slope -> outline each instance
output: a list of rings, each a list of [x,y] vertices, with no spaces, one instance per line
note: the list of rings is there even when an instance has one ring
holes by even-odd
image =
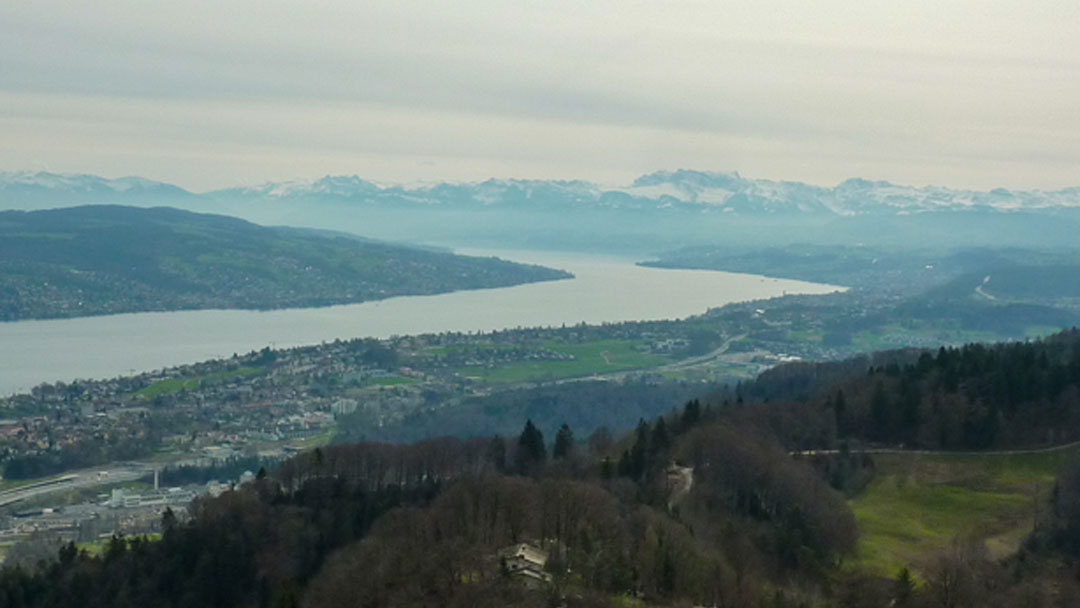
[[[568,278],[566,272],[492,259],[474,258],[359,239],[346,235],[259,226],[236,218],[192,213],[169,208],[146,209],[117,206],[87,206],[42,212],[0,212],[0,320],[80,316],[126,312],[218,308],[266,309],[344,304],[403,295],[433,294],[457,290],[506,286],[535,281]]]

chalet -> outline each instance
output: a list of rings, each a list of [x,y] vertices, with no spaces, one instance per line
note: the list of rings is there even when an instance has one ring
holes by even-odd
[[[551,575],[544,571],[548,558],[548,553],[528,543],[520,543],[506,548],[499,553],[506,572],[527,587],[532,588],[538,588],[551,582]]]

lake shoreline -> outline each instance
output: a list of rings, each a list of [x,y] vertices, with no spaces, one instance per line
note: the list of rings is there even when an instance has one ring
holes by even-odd
[[[465,290],[425,296],[408,296],[326,307],[260,311],[238,310],[203,310],[135,313],[81,318],[19,321],[0,324],[0,396],[24,392],[41,383],[122,376],[225,357],[263,348],[288,348],[357,337],[385,338],[396,336],[452,332],[474,333],[518,328],[687,318],[727,304],[777,297],[788,294],[821,294],[842,291],[843,287],[719,271],[658,269],[636,266],[635,260],[615,256],[526,251],[482,250],[484,255],[567,270],[575,278],[477,290]]]

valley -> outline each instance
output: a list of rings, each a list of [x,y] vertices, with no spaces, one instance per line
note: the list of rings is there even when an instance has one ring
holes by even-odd
[[[0,514],[0,608],[1080,608],[1080,238],[1080,4],[1069,0],[1038,2],[420,2],[45,2],[0,2]]]

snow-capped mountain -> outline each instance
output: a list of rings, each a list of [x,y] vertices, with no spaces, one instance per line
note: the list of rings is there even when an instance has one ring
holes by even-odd
[[[989,191],[957,190],[934,186],[920,188],[893,184],[885,181],[870,181],[862,179],[849,179],[831,190],[831,198],[826,204],[837,213],[848,215],[871,213],[912,213],[938,211],[989,210],[999,211],[1044,210],[1055,208],[1080,208],[1080,188],[1075,187],[1054,191],[1033,190],[1029,191],[1012,191],[1000,188]]]
[[[638,178],[630,187],[620,190],[632,195],[648,198],[670,197],[681,201],[716,206],[733,213],[781,214],[800,213],[827,213],[831,210],[822,202],[828,191],[819,187],[797,182],[746,179],[736,172],[724,173],[679,170],[672,172],[664,171],[652,173]]]
[[[640,177],[628,186],[609,186],[583,181],[495,179],[471,183],[443,183],[419,186],[381,186],[354,176],[327,176],[317,180],[269,183],[257,187],[217,191],[208,194],[222,199],[253,198],[353,201],[371,203],[464,206],[489,206],[493,205],[641,209],[676,208],[743,215],[764,215],[833,214],[841,216],[920,213],[939,211],[1036,211],[1060,208],[1080,208],[1080,187],[1051,191],[1012,191],[1001,189],[988,191],[956,190],[936,186],[916,187],[852,178],[831,189],[799,182],[746,178],[735,172],[727,173],[679,170],[654,172]]]
[[[348,202],[372,204],[403,205],[417,204],[450,207],[489,207],[500,206],[538,209],[581,209],[646,210],[675,208],[686,211],[747,215],[817,213],[830,214],[830,210],[820,202],[822,189],[798,183],[743,179],[736,174],[711,174],[687,171],[650,174],[625,187],[609,186],[578,180],[541,180],[495,179],[471,183],[441,183],[416,186],[383,186],[352,176],[328,176],[309,182],[296,181],[269,183],[249,188],[237,188],[206,193],[219,200],[251,199]]]
[[[112,179],[83,174],[61,174],[46,172],[0,172],[0,209],[30,209],[48,206],[64,206],[100,203],[119,203],[145,205],[176,204],[195,199],[197,195],[173,185],[137,177],[127,177]]]
[[[845,216],[871,214],[906,214],[923,212],[976,210],[993,211],[1044,210],[1055,208],[1080,208],[1080,186],[1054,191],[1011,191],[1001,188],[988,191],[957,190],[934,186],[918,187],[899,185],[884,181],[870,181],[856,178],[847,180],[832,189],[796,182],[744,178],[737,173],[719,173],[681,170],[672,172],[658,172],[639,177],[630,187],[621,189],[625,193],[649,198],[672,197],[683,201],[732,207],[736,205],[742,212],[803,213],[819,213],[825,211]]]
[[[934,186],[916,187],[852,178],[830,189],[799,182],[746,178],[737,173],[679,170],[654,172],[640,177],[627,186],[608,186],[586,181],[498,179],[467,183],[439,183],[414,186],[381,185],[354,175],[327,176],[314,180],[293,180],[194,194],[171,184],[134,177],[111,179],[90,175],[20,172],[0,173],[0,209],[99,203],[197,205],[205,208],[216,203],[243,202],[324,202],[392,207],[436,206],[444,208],[489,208],[555,210],[595,209],[701,213],[759,217],[811,215],[822,216],[907,215],[940,211],[1035,212],[1080,208],[1080,186],[1055,191],[957,190]]]
[[[293,197],[305,197],[315,196],[348,198],[358,198],[378,193],[380,187],[372,182],[363,179],[357,176],[328,176],[314,181],[296,180],[277,182],[269,182],[255,186],[220,190],[210,193],[218,196],[227,197],[286,199]]]
[[[276,201],[292,200],[402,204],[442,205],[449,206],[484,206],[504,204],[527,204],[539,202],[550,204],[590,204],[599,200],[601,193],[597,186],[584,182],[549,180],[492,179],[474,183],[438,183],[415,186],[388,185],[384,186],[353,176],[326,176],[312,181],[272,182],[249,188],[235,188],[211,192],[206,195],[221,200],[265,198]]]

